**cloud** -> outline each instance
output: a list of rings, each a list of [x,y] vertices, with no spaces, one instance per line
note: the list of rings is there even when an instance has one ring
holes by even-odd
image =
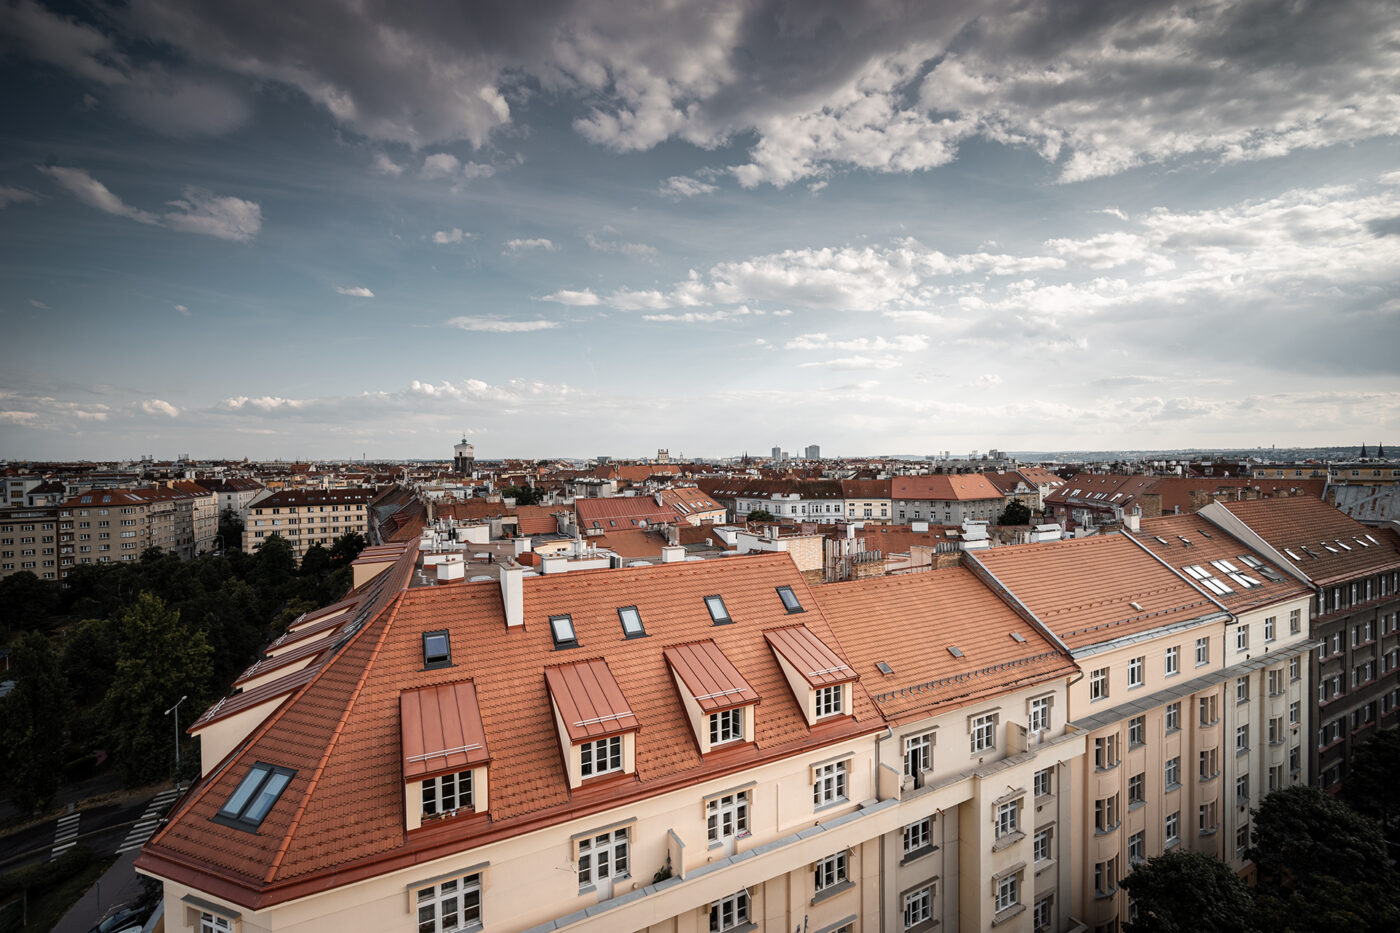
[[[826,333],[813,333],[798,336],[787,341],[784,348],[792,350],[826,350],[830,349],[852,351],[875,352],[916,352],[928,349],[928,338],[917,335],[903,335],[887,339],[883,337],[868,338],[864,337],[844,340],[831,339]]]
[[[183,316],[191,316],[191,313],[185,305],[181,304],[176,304],[173,308]]]
[[[345,296],[361,298],[375,298],[374,294],[369,288],[362,286],[343,286],[335,285],[334,290],[338,293]]]
[[[206,80],[190,74],[169,75],[157,70],[149,70],[133,76],[133,80],[116,91],[116,100],[123,111],[139,123],[161,134],[178,138],[223,135],[245,126],[252,117],[252,109],[243,96],[223,82]]]
[[[220,196],[201,188],[191,186],[184,189],[183,199],[167,202],[171,209],[160,215],[126,204],[103,184],[83,169],[57,166],[39,166],[39,170],[82,202],[101,211],[149,225],[163,226],[176,231],[201,234],[242,242],[251,241],[260,231],[262,220],[260,204],[229,196]]]
[[[594,250],[607,253],[614,253],[641,258],[650,258],[655,256],[657,251],[654,247],[644,244],[604,240],[590,233],[585,235],[585,241]]]
[[[179,409],[164,400],[158,399],[148,399],[140,402],[139,407],[141,411],[149,415],[158,415],[173,418],[177,417],[180,413]]]
[[[384,153],[376,153],[370,165],[370,171],[375,174],[396,177],[400,176],[404,170],[404,166],[396,163]]]
[[[1003,384],[1003,378],[999,374],[991,373],[979,375],[973,382],[972,385],[979,388],[990,388]]]
[[[686,176],[671,176],[659,185],[659,191],[663,196],[674,199],[689,198],[704,195],[712,194],[718,190],[717,186]]]
[[[558,322],[549,320],[515,321],[489,318],[461,316],[452,318],[446,323],[450,326],[469,331],[499,333],[510,333],[531,332],[556,328],[562,325]]]
[[[537,249],[548,251],[552,251],[557,248],[552,241],[546,238],[529,238],[527,239],[512,239],[505,244],[505,250],[514,253]]]
[[[0,185],[0,210],[14,204],[32,203],[39,201],[39,195],[21,188]]]
[[[50,306],[46,303],[37,299],[32,299],[32,298],[27,301],[31,307],[42,310],[51,310]]]
[[[869,357],[861,355],[799,364],[800,368],[824,368],[839,371],[880,370],[887,370],[897,368],[902,365],[900,361],[891,357]]]
[[[454,227],[449,231],[437,231],[432,234],[432,242],[439,245],[445,245],[458,244],[471,237],[471,233],[465,233],[459,228]]]
[[[601,304],[601,299],[589,289],[581,290],[562,290],[543,296],[541,300],[577,307],[594,306]]]
[[[456,157],[447,153],[436,153],[426,157],[420,172],[420,177],[427,180],[450,179],[466,182],[482,178],[494,176],[495,170],[491,165],[472,162],[463,163]]]

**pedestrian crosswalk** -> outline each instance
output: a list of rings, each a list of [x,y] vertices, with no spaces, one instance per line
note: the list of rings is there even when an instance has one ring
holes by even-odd
[[[51,854],[50,861],[56,860],[65,852],[76,844],[81,816],[81,812],[74,812],[61,817],[57,822],[54,844]]]
[[[141,847],[154,834],[163,813],[183,791],[177,787],[162,792],[153,798],[146,810],[133,826],[117,851],[119,855]]]

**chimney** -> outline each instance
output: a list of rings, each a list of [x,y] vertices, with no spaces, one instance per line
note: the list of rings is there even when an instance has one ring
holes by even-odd
[[[676,546],[667,546],[662,548],[661,553],[662,563],[683,562],[686,557],[686,551],[684,547]]]
[[[558,553],[540,555],[540,574],[562,573],[567,571],[568,562],[568,558],[565,554]]]
[[[499,573],[504,612],[508,629],[523,625],[523,585],[524,567],[513,563],[509,565],[501,565]]]
[[[1140,526],[1141,510],[1135,505],[1131,512],[1124,516],[1124,525],[1127,530],[1134,532],[1140,531]]]

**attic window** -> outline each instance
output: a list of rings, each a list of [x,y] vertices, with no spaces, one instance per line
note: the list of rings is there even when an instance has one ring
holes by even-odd
[[[1248,567],[1258,570],[1263,566],[1262,561],[1252,555],[1240,555],[1239,560]]]
[[[219,822],[252,832],[256,830],[296,773],[292,770],[260,762],[255,764],[217,814],[216,818]]]
[[[1198,531],[1203,537],[1209,539],[1213,537],[1209,532],[1202,530]]]
[[[713,624],[728,624],[733,621],[728,612],[722,597],[717,595],[703,597]]]
[[[1018,632],[1014,631],[1009,634],[1011,638],[1018,643],[1025,643],[1026,641],[1025,637]]]
[[[1301,560],[1296,553],[1295,553],[1290,549],[1284,547],[1284,552],[1290,558],[1295,561]]]
[[[635,606],[617,608],[617,612],[626,638],[642,637],[646,634],[638,611]]]
[[[450,647],[450,641],[448,632],[444,630],[426,633],[422,635],[424,670],[451,666]]]
[[[876,663],[877,670],[884,675],[892,675],[894,672],[892,667],[888,663],[881,661]]]
[[[1183,536],[1179,535],[1177,536],[1184,546],[1190,547],[1193,543],[1189,539]]]
[[[552,638],[556,649],[579,647],[571,615],[564,614],[549,617]]]
[[[1163,545],[1164,546],[1170,546],[1167,540],[1160,536],[1154,536],[1154,540]]]
[[[805,611],[790,586],[781,586],[776,588],[779,595],[785,608],[788,613],[797,613]]]
[[[948,646],[947,649],[952,656],[956,658],[962,658],[966,656],[957,646]]]

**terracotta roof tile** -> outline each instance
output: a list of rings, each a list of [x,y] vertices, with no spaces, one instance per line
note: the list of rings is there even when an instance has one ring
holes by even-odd
[[[1363,525],[1327,503],[1308,497],[1287,498],[1223,504],[1226,509],[1281,554],[1290,559],[1294,567],[1317,584],[1328,584],[1366,574],[1400,567],[1400,557],[1395,547],[1373,529]]]
[[[1237,539],[1196,513],[1142,520],[1140,531],[1134,534],[1135,539],[1155,555],[1177,570],[1190,576],[1186,566],[1201,567],[1231,591],[1223,594],[1212,593],[1218,600],[1236,612],[1310,593],[1310,587],[1281,569]],[[1226,567],[1235,567],[1245,579],[1244,583],[1231,578]],[[1242,559],[1243,554],[1259,562],[1264,569],[1255,569]],[[1224,561],[1226,566],[1216,567],[1211,561]]]
[[[915,475],[892,477],[891,497],[895,500],[956,500],[961,501],[1004,498],[1003,494],[982,474]]]

